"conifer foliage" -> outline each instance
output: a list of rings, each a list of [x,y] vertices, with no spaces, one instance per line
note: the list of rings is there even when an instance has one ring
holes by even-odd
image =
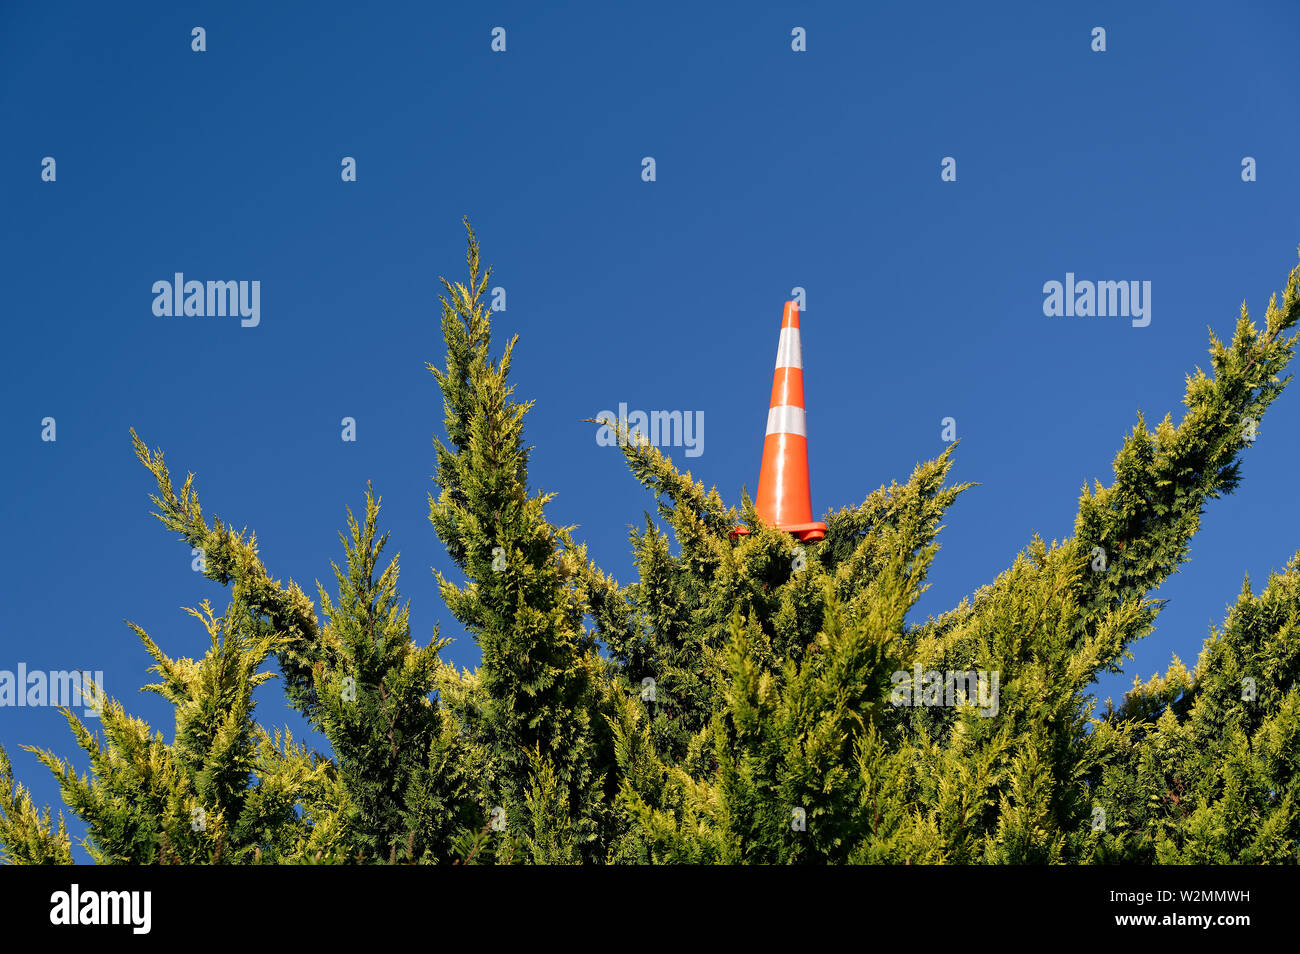
[[[96,863],[1081,863],[1296,862],[1300,825],[1300,555],[1256,593],[1247,580],[1223,627],[1210,633],[1194,670],[1180,663],[1098,714],[1089,695],[1097,674],[1119,670],[1132,642],[1151,631],[1162,605],[1149,594],[1184,562],[1206,502],[1238,487],[1241,458],[1267,408],[1286,386],[1300,312],[1300,266],[1257,327],[1243,307],[1230,345],[1211,336],[1210,370],[1188,376],[1183,419],[1137,424],[1115,456],[1113,483],[1082,489],[1073,536],[1063,541],[1030,540],[1008,569],[952,610],[921,622],[906,618],[925,586],[946,511],[971,485],[948,483],[953,447],[855,505],[827,514],[825,540],[802,544],[762,524],[746,496],[733,508],[634,434],[621,443],[630,470],[657,503],[631,537],[638,579],[621,586],[544,514],[551,497],[529,486],[525,420],[531,405],[515,400],[509,374],[517,339],[495,351],[478,244],[469,231],[467,283],[443,281],[444,363],[429,366],[445,404],[428,517],[461,575],[436,578],[444,603],[483,650],[477,671],[458,670],[439,656],[447,641],[414,642],[372,490],[356,516],[349,509],[331,593],[318,584],[319,610],[297,584],[271,578],[253,536],[203,512],[190,474],[178,490],[161,455],[132,432],[136,455],[153,476],[157,519],[204,556],[204,574],[229,588],[229,604],[219,616],[206,601],[190,612],[209,636],[203,659],[174,659],[135,625],[161,694],[176,710],[170,740],[110,699],[97,733],[63,710],[90,772],[48,751],[35,751],[86,828],[85,849]],[[12,864],[70,863],[73,851],[63,817],[37,809],[0,748],[0,852]],[[287,699],[330,743],[324,756],[255,721],[253,691],[279,671]],[[995,673],[994,701],[962,694],[943,704],[898,704],[913,672]]]

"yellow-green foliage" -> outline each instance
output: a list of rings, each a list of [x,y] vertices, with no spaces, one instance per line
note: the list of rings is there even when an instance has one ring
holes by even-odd
[[[442,599],[483,650],[478,670],[460,671],[440,658],[443,639],[416,646],[397,589],[397,560],[383,564],[378,501],[368,490],[361,520],[349,513],[334,595],[319,587],[320,613],[298,586],[271,578],[250,535],[202,514],[191,474],[177,493],[162,457],[133,435],[137,454],[154,477],[159,520],[205,554],[205,575],[231,588],[227,611],[194,610],[212,644],[203,660],[172,659],[136,627],[177,720],[170,741],[110,700],[97,734],[65,712],[91,770],[84,776],[51,752],[37,753],[86,827],[90,857],[108,863],[1154,863],[1295,862],[1300,831],[1300,556],[1256,594],[1248,586],[1191,671],[1179,663],[1097,715],[1090,692],[1098,674],[1117,671],[1160,612],[1150,593],[1185,560],[1205,502],[1236,488],[1247,431],[1285,387],[1300,311],[1300,267],[1258,329],[1243,308],[1230,346],[1212,337],[1210,370],[1188,376],[1182,421],[1138,422],[1114,458],[1114,482],[1083,489],[1072,537],[1049,544],[1035,537],[991,583],[943,615],[910,625],[905,618],[924,589],[946,511],[971,484],[947,485],[953,447],[855,505],[826,514],[826,539],[800,545],[760,522],[747,496],[733,509],[646,442],[623,442],[629,468],[657,504],[631,536],[638,579],[621,586],[544,514],[550,496],[530,489],[523,426],[530,404],[515,402],[508,379],[515,338],[495,357],[478,246],[470,231],[467,284],[443,282],[444,364],[428,366],[443,394],[445,439],[437,441],[430,521],[464,578],[436,577]],[[11,863],[67,863],[72,851],[63,821],[37,810],[0,749],[0,846]],[[274,655],[289,699],[331,743],[327,758],[255,723],[252,693]],[[898,705],[899,676],[920,671],[996,673],[995,697],[953,698],[940,705]]]

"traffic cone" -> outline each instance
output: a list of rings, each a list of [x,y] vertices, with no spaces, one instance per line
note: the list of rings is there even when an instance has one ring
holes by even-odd
[[[798,305],[789,300],[785,305],[776,361],[759,482],[755,505],[758,516],[767,524],[792,534],[803,543],[819,540],[825,537],[826,524],[812,520]],[[738,526],[732,535],[748,533],[748,529]]]

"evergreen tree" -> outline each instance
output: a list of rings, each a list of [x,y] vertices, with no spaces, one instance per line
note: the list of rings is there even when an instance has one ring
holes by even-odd
[[[530,488],[524,422],[531,404],[516,402],[508,379],[516,338],[494,353],[478,244],[469,231],[467,284],[444,282],[441,320],[447,360],[429,368],[443,394],[445,439],[436,439],[430,521],[464,579],[436,578],[445,603],[483,650],[480,668],[462,672],[439,658],[445,640],[415,643],[397,588],[397,559],[383,565],[378,500],[368,491],[362,519],[349,512],[333,597],[318,585],[321,614],[296,584],[271,578],[252,537],[202,513],[190,474],[178,493],[161,456],[133,435],[138,456],[153,475],[160,522],[205,555],[206,576],[230,587],[227,611],[195,610],[212,643],[204,660],[173,660],[136,627],[177,717],[170,743],[111,700],[99,736],[64,711],[92,770],[82,777],[53,753],[38,752],[87,830],[86,848],[97,862],[823,863],[1294,862],[1300,830],[1296,745],[1300,732],[1300,555],[1255,595],[1246,583],[1222,630],[1211,632],[1194,672],[1179,663],[1096,716],[1090,692],[1099,674],[1118,671],[1162,607],[1149,594],[1184,562],[1206,502],[1238,487],[1242,451],[1286,382],[1300,311],[1300,267],[1257,328],[1244,306],[1230,345],[1211,337],[1210,372],[1188,376],[1182,421],[1138,422],[1115,456],[1113,482],[1083,488],[1073,535],[1064,541],[1030,540],[1008,569],[952,610],[918,623],[906,619],[924,588],[946,512],[971,485],[947,483],[954,447],[856,505],[827,514],[825,540],[801,544],[760,522],[747,496],[734,508],[618,424],[628,468],[657,505],[631,537],[638,579],[623,586],[591,562],[585,548],[544,516],[551,495]],[[11,863],[67,863],[72,853],[64,821],[36,808],[0,749],[0,846]],[[252,695],[274,656],[288,699],[330,743],[327,757],[256,724]],[[900,676],[929,671],[997,674],[995,699],[954,697],[942,705],[899,705]]]
[[[68,709],[63,710],[78,744],[89,755],[91,774],[78,775],[69,762],[47,751],[37,751],[39,759],[56,775],[66,804],[88,825],[87,851],[99,863],[244,863],[257,859],[277,861],[306,850],[312,834],[294,810],[330,797],[329,766],[313,758],[286,733],[271,737],[252,720],[254,689],[271,677],[257,670],[280,641],[233,604],[224,616],[216,618],[207,602],[188,612],[203,624],[211,644],[203,660],[168,658],[143,629],[132,626],[156,664],[150,668],[161,680],[144,688],[168,699],[175,708],[174,740],[170,743],[113,699],[102,710],[103,740]],[[48,814],[41,834],[31,835],[33,816],[27,810],[29,836],[20,844],[6,838],[7,851],[18,858],[20,846],[28,846],[27,860],[68,860],[70,849],[61,823],[55,846],[49,845]]]
[[[435,439],[438,496],[429,498],[431,524],[466,577],[464,586],[436,574],[444,601],[482,649],[482,665],[472,678],[461,678],[449,667],[443,670],[444,683],[452,683],[448,698],[456,700],[455,717],[469,728],[492,778],[484,793],[497,803],[510,830],[525,832],[533,858],[540,862],[576,862],[601,858],[610,742],[599,711],[605,666],[581,621],[590,608],[577,568],[587,560],[565,529],[553,527],[542,513],[550,494],[530,493],[527,480],[528,448],[523,445],[523,420],[531,405],[513,402],[507,378],[517,337],[507,342],[499,361],[492,361],[489,313],[481,297],[490,280],[490,269],[481,272],[478,246],[471,230],[468,249],[469,284],[443,282],[442,325],[448,354],[444,368],[428,367],[443,392],[448,443]]]

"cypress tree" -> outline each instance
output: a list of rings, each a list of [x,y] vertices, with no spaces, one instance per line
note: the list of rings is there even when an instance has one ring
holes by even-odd
[[[1115,455],[1113,482],[1083,487],[1072,536],[1060,542],[1031,538],[1009,567],[955,608],[920,622],[906,619],[926,585],[945,514],[972,485],[947,482],[956,445],[855,505],[827,513],[825,539],[804,544],[763,525],[746,495],[733,507],[618,423],[627,466],[656,502],[630,537],[637,579],[620,585],[544,514],[551,495],[530,487],[524,426],[530,403],[515,401],[509,375],[517,338],[495,351],[477,240],[468,231],[468,283],[443,281],[444,364],[428,366],[443,396],[445,437],[435,439],[429,518],[461,578],[436,574],[442,600],[483,650],[478,670],[458,670],[440,657],[445,640],[415,643],[372,492],[359,519],[349,511],[333,596],[318,585],[321,613],[296,584],[275,581],[260,560],[255,537],[202,513],[191,474],[177,492],[161,455],[131,435],[156,484],[159,521],[205,555],[206,575],[229,587],[230,604],[220,617],[206,603],[193,612],[211,638],[203,660],[173,660],[136,627],[177,719],[170,743],[111,700],[98,735],[64,712],[92,771],[83,777],[50,751],[37,753],[88,830],[86,848],[97,862],[667,863],[1150,863],[1295,861],[1300,827],[1296,745],[1300,730],[1300,555],[1256,595],[1246,582],[1222,629],[1211,631],[1194,671],[1179,663],[1097,714],[1090,690],[1099,674],[1118,671],[1162,608],[1149,594],[1184,562],[1206,502],[1238,488],[1242,456],[1266,410],[1286,386],[1300,311],[1300,267],[1257,327],[1243,307],[1230,344],[1211,336],[1210,370],[1188,376],[1182,420],[1138,421]],[[67,862],[72,852],[64,822],[37,810],[0,749],[0,846],[14,863]],[[252,695],[274,657],[288,699],[331,743],[321,757],[255,722]],[[913,673],[996,674],[993,700],[933,685],[910,685]]]

